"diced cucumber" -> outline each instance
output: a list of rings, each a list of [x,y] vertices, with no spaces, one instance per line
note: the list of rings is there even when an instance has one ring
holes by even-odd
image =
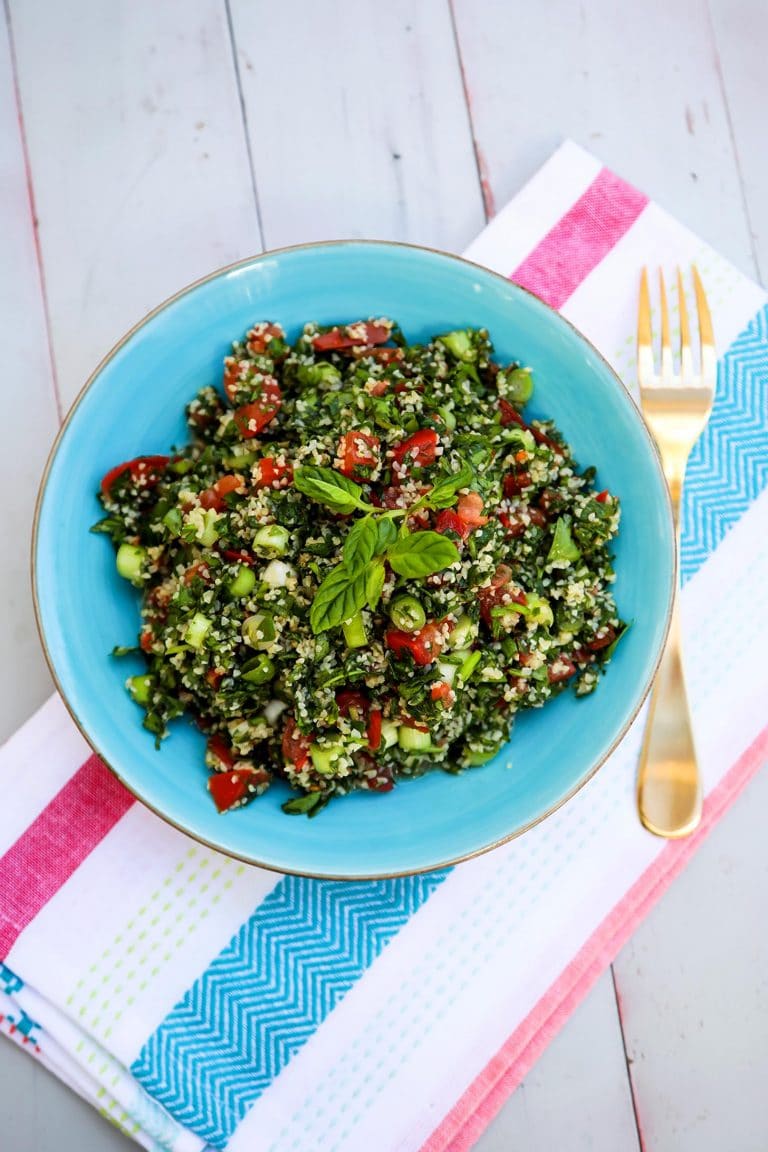
[[[290,541],[290,532],[284,527],[277,524],[264,526],[256,532],[253,542],[253,549],[256,554],[263,557],[282,556],[287,552]]]
[[[196,649],[200,649],[204,644],[206,637],[212,626],[212,621],[207,617],[201,613],[197,612],[191,617],[186,626],[185,631],[185,639],[187,644]]]
[[[116,556],[116,566],[119,574],[136,586],[140,586],[148,557],[147,550],[141,546],[124,542],[119,546]]]
[[[393,746],[398,743],[398,734],[400,726],[397,722],[390,720],[384,720],[382,723],[382,742],[385,749]]]
[[[270,613],[261,612],[249,617],[243,622],[242,629],[243,638],[247,643],[256,648],[269,646],[275,639],[276,633],[274,618]]]
[[[342,624],[342,629],[346,643],[349,648],[359,648],[365,646],[368,641],[367,635],[361,612],[357,612],[352,618]]]
[[[431,749],[432,743],[430,733],[403,724],[399,727],[398,734],[398,742],[400,747],[404,750],[411,752],[427,751]]]
[[[143,674],[130,677],[127,682],[127,686],[130,694],[134,701],[141,706],[145,706],[149,703],[152,685],[152,677],[148,674]]]
[[[449,646],[454,649],[458,649],[467,648],[476,638],[478,634],[478,626],[468,615],[461,615],[457,621],[449,636]]]
[[[233,599],[240,599],[250,594],[256,586],[256,577],[251,567],[245,564],[243,564],[238,567],[237,575],[228,583],[228,592]]]

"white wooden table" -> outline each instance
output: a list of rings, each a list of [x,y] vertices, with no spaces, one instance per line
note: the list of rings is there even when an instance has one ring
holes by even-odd
[[[341,236],[401,239],[459,251],[566,135],[575,138],[689,224],[749,275],[768,272],[768,167],[765,138],[768,7],[764,0],[658,0],[632,5],[609,0],[453,0],[68,0],[6,0],[7,26],[0,27],[0,319],[2,334],[4,546],[2,567],[0,737],[9,734],[51,691],[33,624],[27,571],[28,541],[37,482],[58,421],[100,356],[149,308],[195,276],[266,247]],[[484,1151],[627,1152],[653,1152],[764,1152],[768,1144],[768,837],[768,777],[757,778],[564,1029],[476,1147]],[[0,1146],[10,1152],[128,1149],[127,1141],[8,1043],[0,1046]]]

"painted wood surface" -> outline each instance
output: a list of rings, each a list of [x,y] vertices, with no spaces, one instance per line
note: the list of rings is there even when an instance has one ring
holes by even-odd
[[[4,334],[6,418],[1,479],[10,501],[7,539],[22,541],[0,568],[5,613],[0,624],[4,649],[0,721],[4,735],[29,715],[50,689],[32,622],[27,579],[27,540],[36,483],[58,419],[56,393],[65,407],[112,342],[160,300],[200,274],[266,246],[343,236],[369,236],[414,241],[460,252],[491,211],[515,192],[565,135],[576,139],[692,226],[749,274],[768,267],[768,170],[762,138],[768,11],[762,0],[655,0],[639,7],[608,2],[528,4],[513,0],[394,0],[393,4],[249,0],[113,0],[7,0],[16,71],[4,28],[0,30],[0,306]],[[768,893],[768,848],[760,826],[768,782],[758,779],[626,948],[615,967],[624,1034],[610,972],[604,976],[476,1146],[482,1151],[638,1152],[633,1094],[648,1152],[727,1148],[747,1152],[768,1148],[768,1117],[762,1085],[768,1072],[765,915]],[[133,1146],[7,1043],[0,1047],[0,1144],[19,1152],[114,1150]]]

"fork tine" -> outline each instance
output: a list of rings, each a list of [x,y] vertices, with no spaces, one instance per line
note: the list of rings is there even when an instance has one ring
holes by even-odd
[[[649,293],[647,268],[643,267],[641,274],[638,307],[637,346],[637,362],[638,378],[641,385],[649,384],[654,376],[650,298]]]
[[[677,282],[679,309],[680,331],[680,375],[682,384],[690,383],[693,373],[693,365],[690,338],[690,331],[687,307],[681,271],[678,266],[677,271]]]
[[[659,271],[660,305],[661,315],[661,381],[668,384],[672,382],[673,371],[672,354],[670,338],[670,329],[667,296],[665,282],[662,268],[660,266]]]
[[[699,326],[701,365],[702,380],[705,385],[714,386],[716,374],[716,360],[714,334],[709,307],[699,272],[695,264],[692,264],[692,271]]]

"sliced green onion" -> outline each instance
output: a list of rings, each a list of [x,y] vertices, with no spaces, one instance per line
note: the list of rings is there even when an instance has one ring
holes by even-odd
[[[168,469],[179,475],[183,475],[190,471],[194,466],[194,461],[184,458],[173,460],[167,465]]]
[[[203,646],[206,637],[212,626],[212,621],[201,613],[197,612],[191,617],[186,626],[185,631],[185,640],[192,648],[199,649]]]
[[[146,549],[140,546],[124,542],[119,547],[116,556],[116,565],[118,573],[135,585],[139,586],[142,582],[142,576],[148,557]]]
[[[393,600],[389,608],[389,616],[396,628],[403,631],[411,632],[418,631],[426,622],[426,614],[420,602],[414,595],[402,595]]]
[[[452,410],[445,406],[441,406],[437,408],[438,415],[440,415],[446,427],[450,432],[456,429],[456,419]]]
[[[415,752],[422,752],[430,750],[432,746],[431,736],[429,732],[425,732],[404,724],[399,727],[398,734],[398,742],[400,747],[406,751]]]
[[[361,612],[357,612],[353,617],[342,624],[342,628],[346,644],[350,648],[357,648],[365,646],[368,641],[367,635]]]
[[[471,677],[482,657],[482,653],[478,651],[468,653],[459,670],[459,679],[466,683]]]
[[[504,395],[514,406],[523,407],[530,399],[533,392],[533,382],[530,370],[526,368],[518,368],[506,375],[506,385],[504,389]]]
[[[181,511],[177,508],[173,506],[162,518],[162,523],[173,537],[177,537],[181,534],[182,524],[183,523]]]
[[[128,689],[131,696],[136,703],[144,706],[148,704],[151,697],[152,677],[148,674],[134,676],[128,679],[127,684]]]
[[[449,643],[450,647],[458,649],[468,647],[477,638],[478,632],[478,625],[467,615],[460,616],[449,635]]]
[[[569,564],[580,559],[581,554],[572,537],[569,517],[562,516],[557,519],[552,543],[545,563]]]
[[[259,454],[255,452],[247,452],[245,453],[229,455],[222,458],[222,464],[228,469],[235,469],[252,465],[260,458]]]
[[[257,686],[265,684],[272,680],[276,674],[277,669],[275,663],[265,654],[259,654],[246,662],[243,666],[242,673],[242,679]]]
[[[257,555],[264,557],[284,555],[288,549],[290,534],[288,530],[280,525],[274,524],[262,527],[255,534],[253,542],[253,548]]]
[[[242,625],[242,633],[246,642],[255,648],[266,647],[274,641],[276,636],[276,630],[273,616],[269,613],[258,613],[247,618]]]
[[[238,567],[237,575],[228,583],[228,591],[231,597],[235,599],[240,599],[250,594],[256,586],[256,577],[250,566],[243,564]]]

